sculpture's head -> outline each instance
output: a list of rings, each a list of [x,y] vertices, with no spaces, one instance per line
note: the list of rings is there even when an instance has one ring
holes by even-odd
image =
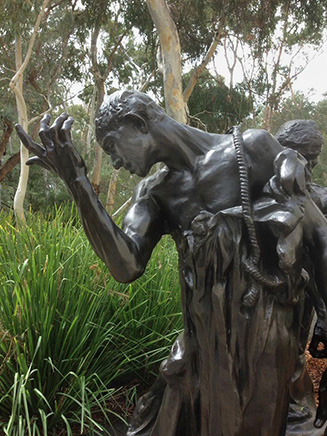
[[[282,146],[290,148],[299,152],[307,159],[309,168],[312,169],[317,163],[319,154],[320,154],[324,141],[321,133],[318,128],[317,124],[312,120],[291,120],[282,125],[275,136]]]
[[[154,163],[158,161],[155,148],[155,141],[152,136],[151,127],[152,123],[158,122],[165,117],[165,113],[150,97],[143,93],[132,91],[117,91],[107,97],[100,108],[96,120],[96,134],[97,140],[106,153],[110,154],[115,168],[119,168],[123,166],[132,173],[135,173],[140,176],[145,176],[149,171]]]

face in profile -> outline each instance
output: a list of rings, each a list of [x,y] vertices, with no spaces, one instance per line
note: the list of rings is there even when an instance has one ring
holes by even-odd
[[[283,124],[278,131],[275,136],[282,146],[293,149],[301,154],[308,162],[307,166],[311,171],[317,163],[319,155],[321,151],[324,140],[322,135],[316,123],[312,120],[292,120]]]
[[[299,150],[301,154],[305,157],[308,162],[308,166],[311,171],[317,164],[319,155],[320,155],[322,146],[318,147],[315,145],[307,145],[300,150]]]
[[[152,166],[157,162],[162,160],[160,156],[162,149],[158,146],[158,142],[153,139],[152,133],[147,126],[149,122],[158,122],[166,116],[164,112],[150,97],[143,93],[135,91],[122,90],[117,91],[106,97],[99,110],[96,120],[96,134],[97,140],[106,153],[111,155],[114,167],[117,168],[124,167],[129,171],[143,177],[148,174]]]
[[[111,130],[105,137],[102,143],[102,147],[106,153],[110,155],[114,166],[117,169],[123,167],[128,170],[131,174],[136,174],[141,177],[146,176],[155,162],[156,162],[155,157],[154,147],[151,134],[146,130],[132,120],[126,119],[120,123],[116,130]]]

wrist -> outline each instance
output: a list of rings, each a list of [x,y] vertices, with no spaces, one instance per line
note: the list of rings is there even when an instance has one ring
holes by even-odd
[[[82,190],[88,190],[91,186],[91,184],[87,176],[86,171],[82,174],[77,174],[70,178],[69,180],[65,180],[66,185],[71,193],[74,195],[74,193],[80,192]]]
[[[85,166],[77,166],[73,167],[72,165],[70,172],[66,170],[64,174],[63,173],[61,178],[62,178],[65,183],[69,186],[82,182],[86,179],[87,179],[87,170]]]

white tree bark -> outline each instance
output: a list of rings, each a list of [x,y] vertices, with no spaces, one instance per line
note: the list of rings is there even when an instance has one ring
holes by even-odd
[[[16,63],[16,73],[10,83],[10,88],[16,96],[16,100],[18,116],[18,121],[27,132],[28,128],[28,122],[27,109],[23,93],[23,78],[24,72],[30,60],[32,53],[36,37],[40,24],[50,0],[44,0],[40,11],[36,20],[32,34],[30,38],[26,55],[23,62],[21,38],[19,34],[16,37],[15,49]],[[25,219],[23,206],[26,192],[29,170],[28,166],[26,164],[29,154],[26,148],[21,144],[20,150],[21,160],[21,167],[18,185],[14,200],[14,210],[18,221],[25,222]]]
[[[121,35],[111,52],[107,60],[107,64],[104,73],[101,74],[98,59],[98,40],[101,29],[101,25],[99,21],[95,26],[92,32],[91,39],[90,55],[92,64],[92,70],[95,82],[97,93],[96,104],[92,113],[93,119],[91,122],[93,126],[95,117],[104,99],[105,91],[105,82],[112,68],[113,57],[120,46],[125,35],[125,33]],[[101,170],[103,150],[97,143],[95,146],[95,152],[94,163],[92,171],[91,182],[97,193],[99,194],[99,188],[101,176]]]
[[[187,122],[186,106],[183,99],[182,80],[181,50],[178,32],[169,10],[166,0],[147,0],[147,4],[149,11],[158,33],[162,52],[163,65],[164,90],[166,109],[167,114],[179,122],[183,123]]]
[[[183,96],[185,103],[187,103],[193,91],[197,81],[206,68],[209,62],[214,55],[221,38],[223,26],[220,26],[216,32],[212,42],[205,56],[200,65],[199,65],[193,70],[187,86],[184,91]]]
[[[109,213],[112,214],[114,207],[117,183],[119,172],[119,168],[118,170],[114,169],[112,175],[110,179],[109,187],[107,197],[106,204],[106,208]]]
[[[91,152],[91,147],[92,139],[94,135],[94,126],[96,107],[95,108],[96,100],[96,96],[97,92],[96,90],[96,86],[94,86],[93,90],[92,97],[89,109],[89,123],[87,128],[86,143],[86,150],[88,154]]]
[[[19,222],[25,222],[25,219],[23,205],[26,192],[29,172],[29,167],[25,164],[29,156],[28,150],[21,144],[20,151],[20,160],[21,164],[20,169],[20,175],[18,185],[14,199],[14,210]],[[23,74],[19,74],[15,80],[15,82],[11,81],[10,87],[15,94],[16,98],[17,111],[18,115],[18,121],[27,132],[28,128],[28,121],[26,104],[23,95]],[[21,70],[23,62],[22,61],[22,54],[21,39],[20,34],[16,36],[15,46],[16,68],[17,72]]]

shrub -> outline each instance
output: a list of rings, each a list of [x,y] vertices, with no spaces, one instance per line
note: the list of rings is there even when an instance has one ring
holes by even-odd
[[[72,434],[74,426],[78,425],[78,431],[96,433],[101,430],[98,417],[110,421],[110,412],[107,408],[108,400],[117,393],[117,379],[121,383],[132,377],[144,377],[158,366],[181,327],[181,319],[176,258],[171,241],[164,240],[154,253],[144,276],[132,285],[117,284],[91,249],[79,224],[73,225],[75,216],[74,210],[67,221],[67,211],[58,209],[55,218],[46,219],[40,215],[29,216],[27,228],[16,229],[11,219],[6,215],[1,216],[0,237],[0,277],[1,281],[0,302],[0,424],[7,435],[53,434],[58,428],[65,428],[68,434]]]

